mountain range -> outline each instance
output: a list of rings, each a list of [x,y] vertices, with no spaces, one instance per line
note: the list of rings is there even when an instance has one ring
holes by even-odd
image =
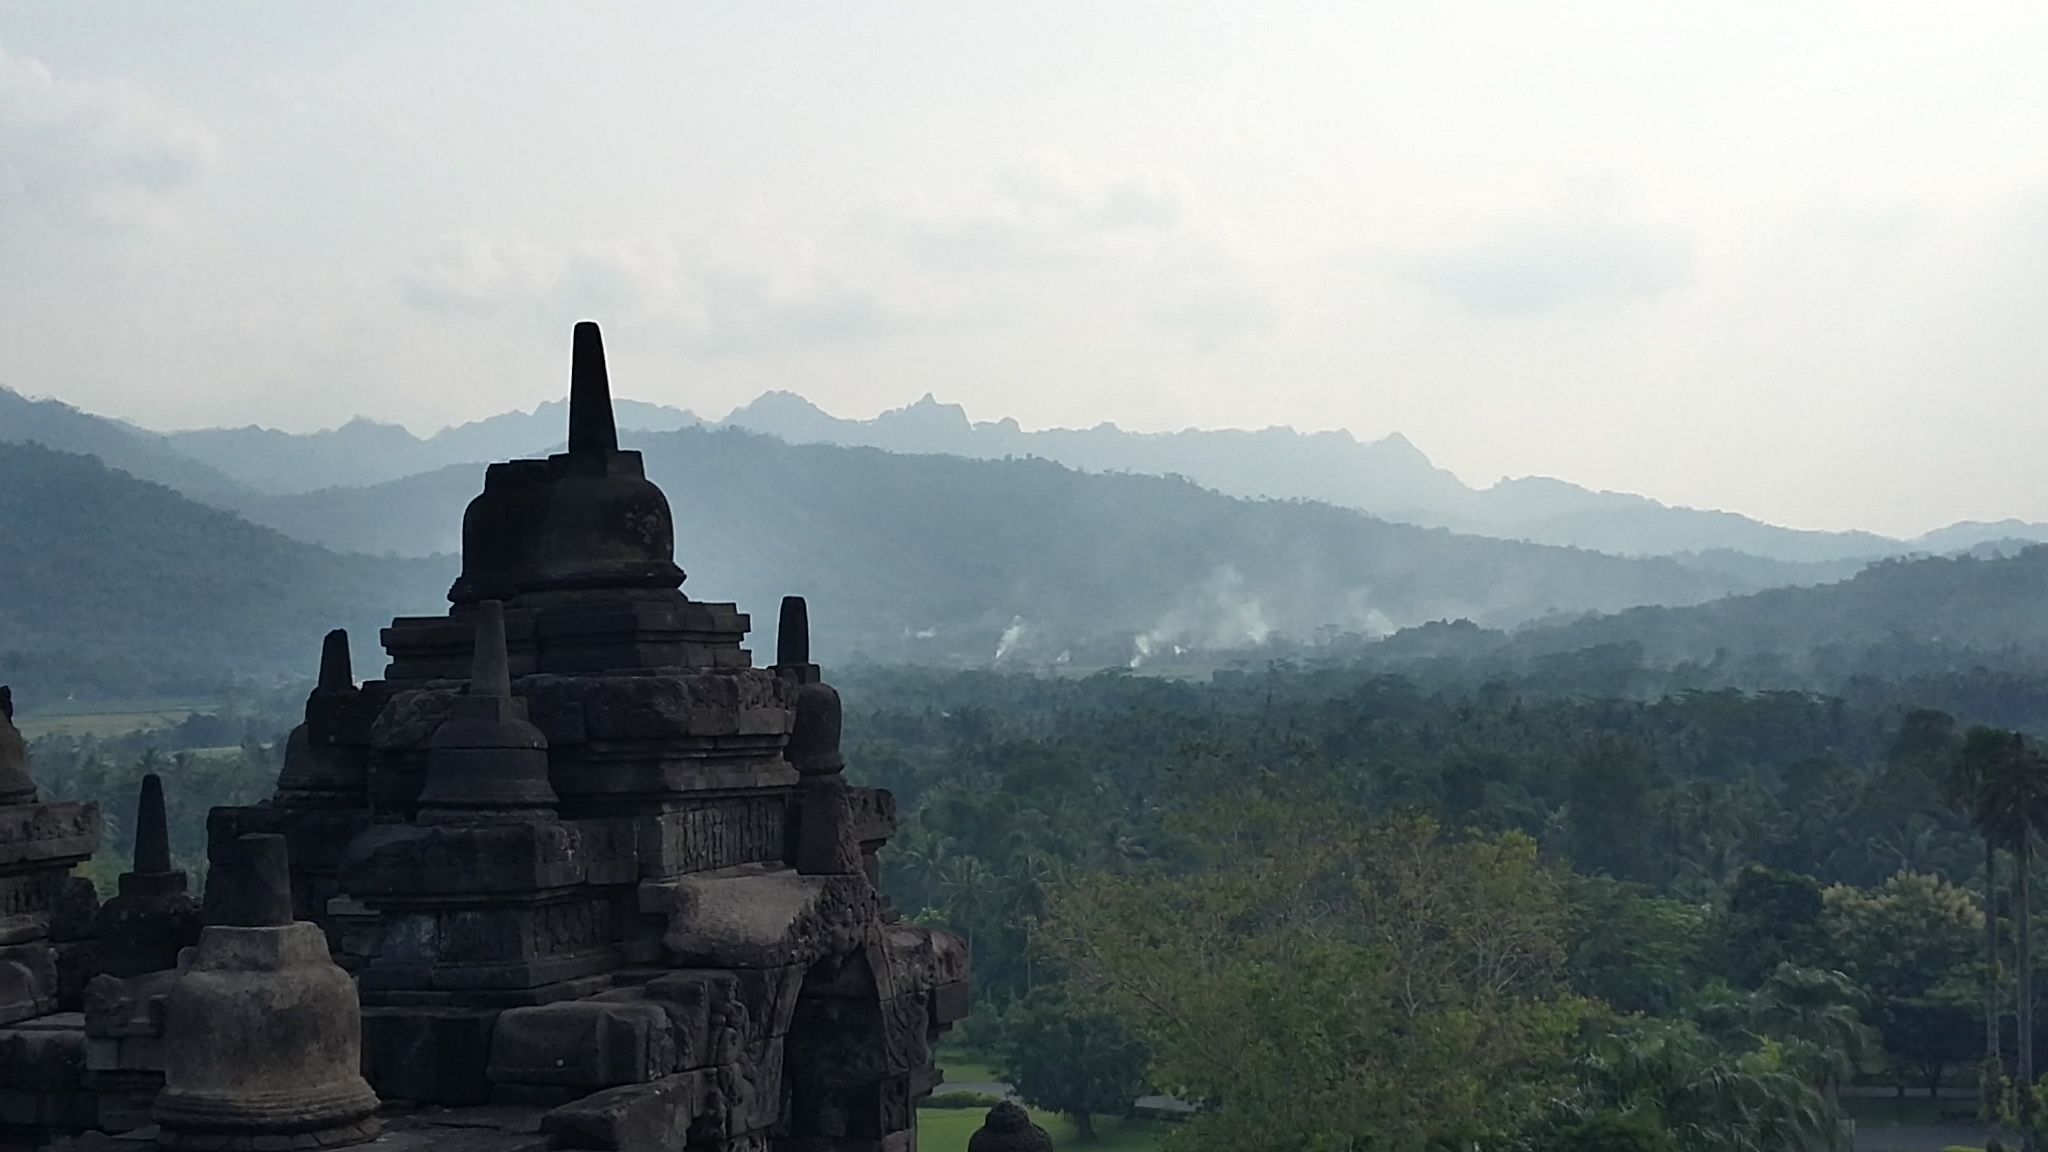
[[[629,435],[674,506],[679,562],[691,573],[691,594],[764,607],[790,591],[810,594],[821,639],[865,659],[987,663],[1001,653],[1046,662],[1124,663],[1148,643],[1218,648],[1257,643],[1278,631],[1304,637],[1326,629],[1377,634],[1429,619],[1461,616],[1500,626],[1644,603],[1693,603],[1813,575],[1808,568],[1776,564],[1764,579],[1689,557],[1626,558],[1395,524],[1324,503],[1236,500],[1176,477],[1082,473],[1039,459],[980,460],[784,442],[731,427]],[[479,468],[456,466],[375,486],[243,499],[234,508],[253,521],[338,550],[409,555],[457,549],[462,508],[479,487]]]
[[[1481,490],[1469,487],[1399,434],[1361,442],[1345,431],[1303,433],[1290,428],[1140,433],[1105,424],[1085,429],[1024,430],[1013,420],[972,422],[962,407],[926,397],[864,421],[833,417],[794,393],[772,391],[728,415],[724,422],[799,443],[830,443],[912,453],[943,453],[980,458],[1035,455],[1086,471],[1180,475],[1233,496],[1315,500],[1359,509],[1385,519],[1468,533],[1638,556],[1724,551],[1798,563],[1853,561],[1914,553],[1960,551],[1993,541],[2048,542],[2048,525],[2017,522],[1957,524],[1915,540],[1899,540],[1868,532],[1824,532],[1784,528],[1729,512],[1669,506],[1639,495],[1593,490],[1545,476],[1507,479]]]
[[[1645,603],[1693,604],[1775,583],[1684,558],[1625,558],[1388,523],[1352,510],[1306,501],[1239,501],[1179,478],[1081,473],[1041,459],[982,460],[788,443],[731,427],[625,434],[670,496],[689,593],[765,611],[788,591],[811,596],[820,652],[839,660],[1094,666],[1127,664],[1178,648],[1232,649],[1282,635],[1383,632],[1441,617],[1468,617],[1496,627]],[[297,674],[326,627],[350,626],[364,669],[375,669],[374,629],[392,614],[440,611],[454,569],[463,507],[481,486],[482,465],[458,464],[367,487],[263,495],[240,483],[195,500],[120,470],[128,458],[157,464],[159,440],[72,424],[73,438],[92,432],[109,462],[32,445],[0,445],[1,514],[22,528],[0,573],[0,672],[76,693],[131,696]]]
[[[1103,667],[1341,636],[1379,636],[1440,621],[1470,619],[1499,655],[1531,659],[1576,645],[1614,645],[1617,628],[1652,649],[1696,651],[1730,622],[1692,625],[1766,590],[1815,585],[1816,605],[1869,586],[1852,577],[1872,558],[1933,549],[1998,556],[2041,534],[2033,524],[1961,525],[1910,543],[1862,533],[1807,533],[1534,479],[1471,490],[1398,436],[1363,444],[1342,433],[1021,431],[1012,420],[980,425],[930,398],[870,421],[839,421],[789,393],[771,393],[715,423],[674,408],[620,402],[619,426],[670,495],[690,594],[764,612],[786,591],[811,596],[821,652],[836,660]],[[324,628],[348,624],[370,669],[375,626],[394,613],[437,612],[456,564],[462,508],[481,486],[482,460],[541,454],[560,444],[567,417],[559,402],[423,436],[363,420],[306,437],[253,427],[160,433],[0,390],[0,446],[0,473],[21,547],[0,570],[0,675],[44,676],[74,692],[125,693],[299,674]],[[1574,539],[1605,533],[1660,545],[1602,550],[1527,539],[1534,524]],[[1492,533],[1450,531],[1448,510],[1497,517]],[[1366,513],[1366,503],[1404,504],[1410,523]],[[1850,623],[1816,607],[1805,618]]]
[[[791,391],[772,391],[712,422],[682,408],[629,400],[616,402],[622,431],[666,431],[709,424],[745,428],[797,444],[813,443],[984,459],[1034,455],[1083,471],[1182,476],[1230,496],[1313,500],[1359,509],[1384,519],[1471,534],[1590,549],[1619,555],[1738,554],[1778,561],[1832,565],[1900,555],[1943,553],[2048,541],[2048,525],[2014,520],[1958,523],[1909,540],[1860,531],[1830,532],[1784,528],[1731,512],[1671,506],[1640,495],[1594,490],[1548,477],[1509,478],[1482,489],[1468,486],[1399,434],[1362,442],[1347,432],[1299,432],[1289,428],[1144,433],[1104,424],[1084,429],[1025,430],[1013,419],[973,422],[962,407],[930,396],[866,420],[835,417]],[[419,436],[396,424],[360,418],[328,431],[298,434],[251,426],[156,433],[80,413],[52,401],[30,402],[0,388],[0,441],[36,440],[62,449],[104,455],[106,428],[59,434],[57,424],[110,424],[123,439],[141,442],[154,460],[135,460],[135,473],[201,497],[241,491],[271,494],[371,485],[451,465],[541,454],[560,445],[564,414],[560,400]]]
[[[253,426],[173,431],[161,435],[173,451],[213,468],[248,489],[265,493],[298,493],[326,488],[370,485],[451,465],[543,455],[561,446],[566,425],[566,401],[550,401],[529,412],[509,412],[419,437],[400,425],[358,418],[334,429],[304,435]],[[615,404],[615,418],[622,431],[659,431],[691,426],[701,422],[689,412],[623,399]]]

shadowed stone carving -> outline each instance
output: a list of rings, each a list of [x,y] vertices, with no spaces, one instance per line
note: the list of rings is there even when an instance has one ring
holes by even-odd
[[[524,817],[552,817],[558,799],[548,781],[547,740],[528,720],[526,701],[512,696],[502,604],[492,599],[476,606],[473,666],[467,691],[451,700],[450,712],[429,741],[429,772],[419,801],[421,821],[442,823],[514,820]]]
[[[28,771],[26,741],[13,723],[14,709],[11,686],[0,685],[0,805],[32,804],[37,797],[36,786]]]
[[[70,1128],[134,1129],[153,1103],[165,1146],[180,1148],[322,1148],[368,1138],[379,1096],[395,1103],[379,1147],[508,1152],[635,1150],[682,1152],[914,1152],[916,1102],[938,1083],[931,1045],[970,1008],[966,948],[957,938],[896,918],[873,883],[896,819],[890,794],[845,782],[840,698],[811,657],[806,601],[784,600],[774,667],[756,667],[745,643],[751,620],[734,605],[685,597],[668,499],[619,444],[600,332],[587,322],[574,330],[566,450],[543,459],[493,463],[464,517],[462,570],[444,615],[397,618],[380,636],[390,661],[378,678],[355,682],[346,634],[333,631],[270,801],[210,812],[205,926],[182,968],[96,983],[82,1037],[101,1089],[73,1094],[98,1110]],[[169,871],[168,852],[146,837],[123,891]]]
[[[171,866],[164,794],[161,777],[151,772],[142,778],[136,816],[133,867],[118,878],[118,894],[99,909],[102,971],[117,977],[130,977],[175,967],[180,950],[197,943],[201,920],[199,903],[188,894],[188,877]]]
[[[87,859],[98,846],[102,826],[97,804],[41,802],[28,763],[26,742],[15,725],[12,688],[0,685],[0,1026],[30,1019],[58,1007],[61,991],[71,1007],[96,963],[91,943],[76,919],[79,895],[68,885],[73,867]],[[64,942],[54,940],[51,923],[65,903],[73,913]]]
[[[458,607],[487,599],[515,602],[520,596],[540,593],[627,589],[674,590],[685,577],[674,561],[673,518],[665,495],[645,478],[640,453],[619,450],[600,331],[595,323],[581,322],[574,329],[568,450],[543,461],[516,461],[489,466],[484,491],[467,509],[464,522],[464,569],[449,595]]]
[[[838,691],[823,681],[821,668],[810,660],[808,605],[802,596],[786,596],[782,601],[778,632],[778,657],[775,673],[796,686],[795,710],[797,715],[786,754],[794,767],[808,777],[842,772],[845,763],[841,752],[842,706]]]
[[[841,776],[845,762],[841,751],[842,705],[838,691],[823,681],[821,668],[810,660],[808,603],[801,596],[786,596],[782,601],[779,619],[775,673],[795,687],[795,719],[786,755],[802,777],[797,791],[794,864],[799,873],[814,875],[865,875],[860,844],[854,834],[847,787]]]
[[[376,1136],[378,1099],[360,1075],[360,1015],[355,988],[347,973],[332,963],[324,934],[313,924],[290,921],[289,873],[282,836],[243,836],[240,850],[229,858],[238,897],[225,903],[237,920],[263,923],[218,923],[206,927],[193,957],[169,993],[165,1008],[165,1086],[154,1107],[162,1146],[173,1149],[257,1149],[334,1147],[368,1141]]]
[[[1003,1101],[992,1108],[986,1115],[983,1126],[970,1137],[967,1152],[1053,1152],[1053,1143],[1044,1129],[1033,1122],[1025,1109],[1012,1101]]]
[[[353,676],[347,631],[336,628],[324,638],[316,686],[309,697],[305,718],[289,735],[285,760],[276,786],[279,795],[301,805],[347,806],[361,801],[366,767],[362,750],[347,740],[350,715],[361,697]]]

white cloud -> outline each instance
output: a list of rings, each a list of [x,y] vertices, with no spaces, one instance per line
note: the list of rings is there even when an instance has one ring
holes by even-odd
[[[1203,345],[1273,324],[1274,311],[1224,222],[1205,206],[1190,181],[1175,173],[1145,169],[1090,176],[1058,156],[996,172],[981,194],[943,203],[924,197],[853,210],[803,231],[770,227],[744,215],[605,244],[550,246],[526,238],[460,233],[442,237],[397,278],[407,303],[433,313],[528,315],[580,311],[663,329],[684,351],[707,357],[747,356],[876,339],[910,329],[980,329],[1037,309],[1074,307],[1188,332]]]
[[[1595,302],[1625,301],[1657,296],[1683,287],[1694,273],[1692,240],[1679,230],[1635,224],[1617,218],[1607,204],[1578,205],[1546,217],[1521,217],[1497,222],[1468,241],[1447,245],[1409,258],[1401,271],[1411,281],[1451,298],[1476,314],[1499,316],[1527,315]]]
[[[1083,173],[1065,154],[1049,153],[996,172],[983,194],[942,203],[923,198],[894,206],[889,214],[905,250],[943,272],[957,274],[1088,263],[1135,254],[1201,236],[1209,225],[1208,214],[1190,180],[1170,170],[1144,168],[1118,173]]]
[[[496,238],[467,233],[445,237],[398,278],[407,302],[427,311],[500,315],[509,322],[526,323],[536,314],[576,313],[609,316],[623,325],[643,325],[674,337],[685,350],[706,356],[726,356],[860,340],[883,333],[897,323],[882,300],[820,255],[818,246],[806,237],[731,221],[712,229],[678,228],[622,244],[551,247],[521,238]]]
[[[61,78],[39,59],[12,53],[0,43],[0,200],[48,219],[123,227],[161,225],[173,216],[176,194],[203,177],[219,149],[211,131],[195,117],[123,84],[88,84]]]
[[[1467,479],[1537,473],[1808,524],[1917,530],[1960,516],[2048,518],[2047,410],[2036,402],[2044,347],[2038,198],[2048,186],[2048,150],[2027,146],[2048,113],[2048,6],[2012,0],[1951,10],[1898,4],[1565,5],[1118,6],[1059,0],[1011,14],[959,5],[914,22],[877,22],[848,7],[792,19],[770,6],[588,6],[571,22],[546,9],[420,2],[369,21],[293,5],[244,5],[199,23],[160,7],[12,6],[0,58],[0,325],[0,379],[159,426],[261,420],[304,429],[364,413],[432,427],[556,395],[568,321],[604,320],[621,375],[673,403],[721,411],[773,387],[797,390],[834,411],[874,413],[927,391],[1021,423],[1344,427],[1365,438],[1400,430]],[[606,66],[564,85],[561,60],[595,53]]]
[[[960,314],[982,320],[1017,315],[1021,310],[1070,307],[1181,331],[1206,347],[1239,333],[1272,327],[1278,313],[1255,258],[1225,215],[1209,204],[1189,176],[1168,168],[1085,170],[1063,153],[1050,153],[998,171],[981,194],[942,202],[923,197],[893,204],[881,217],[919,274],[931,280],[933,293],[951,296]]]

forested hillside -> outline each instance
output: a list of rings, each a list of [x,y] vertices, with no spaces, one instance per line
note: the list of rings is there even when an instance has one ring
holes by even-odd
[[[400,611],[432,611],[444,604],[444,568],[430,562],[345,556],[288,538],[102,465],[94,459],[32,446],[0,445],[0,523],[6,523],[7,545],[0,549],[0,682],[12,682],[25,705],[70,695],[195,699],[235,681],[311,675],[325,629],[350,626],[361,652],[374,651],[375,628]]]
[[[1967,653],[2001,654],[2000,664],[2038,664],[2048,653],[2048,547],[2034,547],[2009,557],[1982,559],[1972,556],[1882,561],[1848,581],[1820,588],[1782,588],[1683,609],[1640,608],[1555,629],[1533,629],[1516,641],[1520,652],[1561,652],[1617,642],[1640,645],[1647,660],[1662,664],[1742,661],[1824,676],[1852,675],[1874,650],[1891,654],[1890,674],[1904,671],[1896,661],[1907,658],[1917,665]]]
[[[1088,474],[1036,459],[987,461],[786,443],[735,430],[690,430],[630,437],[675,508],[679,561],[691,575],[686,591],[764,611],[787,591],[811,595],[821,640],[852,659],[986,664],[1001,658],[1040,664],[1122,665],[1176,648],[1230,651],[1286,635],[1304,640],[1335,632],[1375,634],[1432,619],[1466,617],[1504,627],[1539,618],[1648,603],[1690,604],[1788,579],[1826,578],[1838,570],[1775,564],[1775,579],[1696,558],[1629,559],[1392,524],[1323,503],[1235,500],[1177,478]],[[463,506],[481,487],[481,468],[463,465],[377,487],[245,500],[238,505],[251,519],[336,549],[409,554],[456,550]]]
[[[1637,694],[1715,685],[1851,691],[1857,677],[1905,678],[2048,667],[2048,548],[2006,557],[1886,561],[1844,582],[1754,592],[1768,583],[1846,576],[1846,566],[1787,566],[1727,553],[1637,560],[1394,525],[1327,504],[1235,500],[1178,479],[1080,473],[1042,460],[986,461],[785,443],[731,429],[635,435],[674,507],[687,592],[763,612],[787,591],[813,597],[821,647],[836,660],[1050,668],[1213,664],[1302,655],[1468,680],[1505,676],[1577,677],[1586,692]],[[481,467],[462,464],[378,487],[223,500],[278,531],[267,531],[82,459],[31,447],[8,447],[8,500],[19,546],[8,554],[7,663],[87,693],[129,693],[159,684],[178,696],[232,679],[301,672],[307,640],[334,622],[353,626],[366,653],[373,627],[398,610],[436,610],[456,564],[462,508],[481,486]]]
[[[1849,580],[1808,588],[1783,588],[1686,607],[1644,608],[1536,625],[1515,632],[1481,627],[1469,621],[1435,622],[1373,642],[1339,642],[1316,652],[1274,646],[1268,655],[1350,663],[1440,683],[1538,684],[1593,695],[1653,696],[1703,688],[1796,689],[1867,698],[1878,684],[1897,695],[2011,726],[2048,725],[2048,592],[2048,547],[2037,546],[2006,557],[1965,556],[1879,562]]]

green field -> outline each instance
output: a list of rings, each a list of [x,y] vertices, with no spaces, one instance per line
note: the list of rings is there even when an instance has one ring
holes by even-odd
[[[1154,1152],[1168,1126],[1154,1121],[1101,1117],[1096,1119],[1097,1139],[1091,1143],[1080,1142],[1071,1123],[1062,1118],[1034,1110],[1033,1117],[1049,1133],[1057,1149],[1085,1148],[1102,1152]],[[925,1109],[918,1112],[918,1146],[921,1152],[964,1152],[970,1137],[982,1124],[985,1113],[981,1110]]]
[[[52,735],[105,738],[117,737],[133,732],[168,727],[185,718],[191,710],[132,711],[70,714],[66,715],[46,714],[35,716],[17,716],[16,725],[26,738],[35,739]]]
[[[944,1075],[944,1081],[939,1090],[946,1091],[960,1085],[1001,1083],[1002,1077],[992,1066],[976,1058],[963,1057],[957,1060],[943,1054],[939,1058],[938,1063]]]

